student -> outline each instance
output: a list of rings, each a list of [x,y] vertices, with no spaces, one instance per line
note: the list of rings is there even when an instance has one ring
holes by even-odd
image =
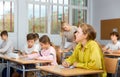
[[[28,35],[27,33],[27,44],[25,44],[24,48],[22,50],[22,54],[25,55],[37,53],[39,53],[39,49],[38,45],[35,44],[35,37],[33,33],[29,33]]]
[[[24,45],[24,47],[21,52],[22,52],[22,56],[25,58],[32,59],[34,59],[35,55],[34,57],[28,57],[28,55],[39,53],[39,49],[38,45],[35,44],[35,35],[33,33],[29,33],[29,35],[28,33],[26,39],[27,37],[27,44]],[[22,75],[22,71],[18,70],[17,69],[15,73],[14,71],[14,75],[13,73],[12,77],[19,77],[20,75],[21,73]],[[25,68],[34,68],[35,66],[35,64],[29,64],[31,65],[26,65],[27,67]]]
[[[49,65],[57,65],[56,53],[55,49],[51,43],[49,37],[47,35],[43,35],[39,40],[41,48],[42,49],[39,53],[39,54],[34,55],[36,54],[33,55],[29,55],[28,57],[32,57],[36,56],[36,58],[34,59],[41,60],[52,60],[52,63]]]
[[[3,41],[1,45],[0,46],[0,52],[1,54],[5,54],[8,55],[8,54],[13,52],[14,48],[14,47],[11,40],[8,39],[8,32],[5,30],[1,32],[1,38]]]
[[[75,26],[71,26],[67,23],[64,21],[61,22],[62,36],[62,45],[61,45],[63,50],[64,48],[66,52],[72,49],[72,42],[73,44],[74,42],[74,32],[77,31],[77,27]],[[69,43],[70,45],[66,45],[66,43]],[[70,44],[70,43],[71,43],[71,44]]]
[[[11,40],[8,39],[8,33],[5,29],[4,31],[2,31],[0,35],[1,35],[1,39],[3,40],[2,44],[0,46],[0,54],[7,55],[8,55],[13,52],[14,48],[14,47]],[[7,67],[5,67],[2,71],[2,77],[7,77],[6,72],[7,71]],[[10,77],[11,77],[13,72],[14,72],[13,68],[10,68]]]
[[[110,53],[120,53],[120,42],[118,41],[119,39],[119,33],[114,31],[115,32],[111,32],[110,34],[111,42],[106,45],[103,49],[103,50],[106,54],[107,52]]]
[[[62,22],[61,23],[62,37],[62,41],[61,46],[63,47],[61,47],[64,52],[66,52],[65,56],[66,55],[67,56],[71,55],[74,47],[75,47],[76,43],[74,41],[74,32],[77,31],[77,27],[75,26],[70,26],[69,24],[64,21]],[[71,51],[71,52],[70,53],[70,51]],[[68,52],[68,53],[67,54],[67,52]]]
[[[103,69],[104,71],[105,72],[101,74],[101,77],[106,77],[106,75],[104,63],[102,51],[100,47],[96,41],[95,43],[96,33],[92,26],[91,26],[87,24],[81,24],[78,29],[77,33],[75,34],[76,38],[75,41],[78,43],[74,50],[73,54],[68,58],[63,61],[62,64],[64,67],[69,67],[71,66],[79,68],[88,69],[98,70]],[[89,75],[88,77],[90,77]]]

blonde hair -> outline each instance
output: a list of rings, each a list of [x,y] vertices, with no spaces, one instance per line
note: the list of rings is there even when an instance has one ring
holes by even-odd
[[[79,28],[80,26],[83,32],[83,34],[87,34],[87,40],[95,40],[96,36],[96,32],[94,28],[90,25],[89,24],[81,23],[83,24],[79,24]]]

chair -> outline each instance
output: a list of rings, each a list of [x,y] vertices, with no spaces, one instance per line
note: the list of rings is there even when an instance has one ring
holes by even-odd
[[[107,73],[111,73],[112,75],[112,77],[117,77],[117,75],[119,63],[118,61],[120,60],[117,58],[104,57],[105,66]]]
[[[60,64],[62,63],[62,53],[60,47],[61,46],[55,46],[56,53],[57,63]]]

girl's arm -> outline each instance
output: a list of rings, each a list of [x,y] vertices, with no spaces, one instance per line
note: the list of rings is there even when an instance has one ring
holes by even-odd
[[[50,55],[48,56],[40,56],[37,58],[35,59],[42,60],[53,60],[54,58],[54,54],[50,53]]]

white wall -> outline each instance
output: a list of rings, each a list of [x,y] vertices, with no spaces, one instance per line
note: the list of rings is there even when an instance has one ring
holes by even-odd
[[[97,40],[101,41],[100,42],[100,43],[105,44],[110,40],[100,40],[100,29],[101,31],[100,26],[100,21],[105,19],[120,18],[120,0],[93,0],[92,7],[92,24],[95,28],[97,32]]]

